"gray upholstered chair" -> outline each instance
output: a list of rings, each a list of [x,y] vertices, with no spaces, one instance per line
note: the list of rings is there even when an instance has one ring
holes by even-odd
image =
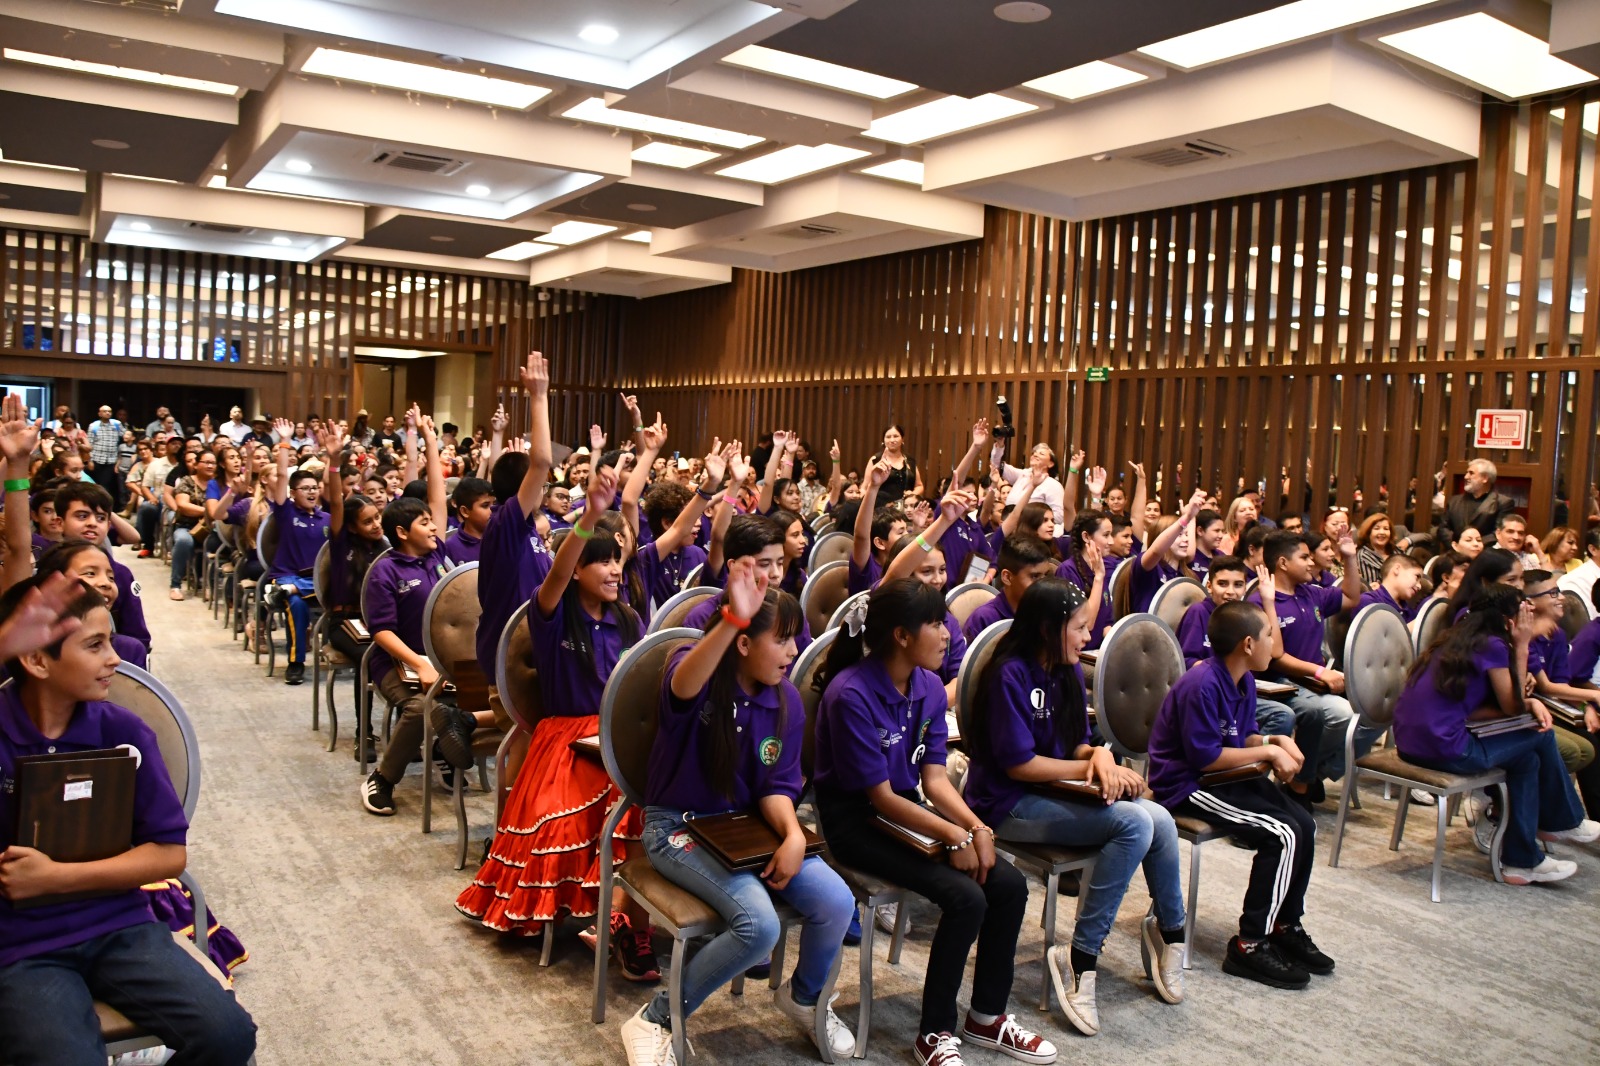
[[[1408,627],[1413,637],[1413,650],[1418,656],[1442,634],[1448,623],[1448,601],[1440,598],[1429,598]]]
[[[1058,890],[1061,874],[1078,871],[1084,883],[1098,856],[1099,848],[1080,848],[997,839],[996,847],[1011,857],[1014,865],[1042,880],[1045,887],[1042,921],[1044,948],[1039,1010],[1049,1010],[1052,987],[1046,960],[1056,941]],[[968,647],[958,675],[956,716],[961,736],[967,737],[969,716],[981,682],[982,674],[1000,640],[1010,629],[1013,620],[1005,619],[993,623],[976,636]],[[1077,907],[1080,914],[1087,891],[1079,890]]]
[[[1112,572],[1108,586],[1103,593],[1110,597],[1113,609],[1113,619],[1119,619],[1130,613],[1129,593],[1132,567],[1140,565],[1138,554],[1128,558]]]
[[[680,627],[689,613],[705,599],[719,595],[722,590],[712,587],[699,587],[691,585],[672,596],[658,607],[652,617],[646,635],[665,629]]]
[[[800,595],[800,605],[810,631],[814,638],[826,631],[828,622],[841,603],[848,597],[848,559],[831,561],[820,568],[812,569]]]
[[[1345,656],[1346,696],[1354,713],[1345,739],[1347,772],[1329,858],[1330,867],[1338,865],[1350,803],[1361,778],[1368,777],[1398,786],[1399,798],[1390,850],[1399,849],[1413,788],[1436,796],[1437,824],[1433,858],[1430,899],[1440,903],[1440,883],[1446,831],[1455,798],[1488,787],[1497,788],[1502,811],[1509,809],[1505,772],[1494,768],[1478,774],[1455,774],[1429,769],[1407,762],[1394,746],[1375,750],[1359,759],[1353,758],[1356,727],[1385,730],[1392,724],[1394,709],[1416,655],[1401,615],[1386,605],[1372,605],[1359,612],[1347,635]],[[1490,848],[1491,870],[1496,881],[1502,881],[1501,846],[1507,820],[1503,816],[1494,831]]]
[[[1175,632],[1189,608],[1207,597],[1207,591],[1201,583],[1193,578],[1179,577],[1164,583],[1153,596],[1148,610]]]
[[[870,589],[849,596],[836,608],[830,616],[826,625],[826,629],[836,629],[842,625],[844,617],[855,604],[866,601],[870,594]]]
[[[720,932],[726,925],[720,914],[702,900],[658,873],[641,847],[631,848],[627,860],[613,870],[612,837],[623,816],[632,805],[643,808],[650,752],[656,736],[665,668],[674,652],[702,636],[696,629],[678,628],[651,633],[628,651],[607,680],[600,712],[600,742],[606,770],[622,796],[607,817],[601,837],[599,898],[605,906],[610,899],[613,885],[619,886],[651,915],[655,927],[674,938],[668,974],[673,1046],[678,1062],[687,1062],[686,1021],[681,1012],[683,971],[689,939]],[[598,941],[595,952],[593,1022],[604,1021],[607,977],[609,969],[609,922],[598,917],[595,924]],[[797,912],[774,900],[783,929],[772,959],[771,985],[779,986],[788,926],[801,920]],[[825,1009],[816,1011],[815,1041],[825,1062],[832,1062]],[[840,963],[838,959],[818,1002],[828,1003]],[[741,976],[733,981],[733,993],[743,993]]]
[[[692,589],[699,586],[701,578],[704,572],[704,563],[696,565],[684,574],[679,586],[680,590]]]
[[[964,626],[970,615],[1000,592],[992,585],[984,582],[966,582],[946,591],[946,608],[960,625]]]
[[[313,586],[317,602],[325,606],[308,633],[309,651],[313,672],[312,694],[313,698],[312,730],[320,729],[319,714],[322,699],[321,690],[324,668],[327,673],[327,701],[329,732],[326,751],[334,752],[337,741],[337,715],[334,695],[336,677],[341,669],[355,670],[357,664],[329,644],[328,633],[331,626],[339,624],[339,620],[329,606],[331,602],[329,585],[332,567],[331,544],[325,542],[318,552],[313,569]]]
[[[1577,593],[1568,590],[1561,593],[1565,608],[1561,625],[1569,641],[1574,640],[1585,625],[1591,620],[1592,612],[1589,604]]]
[[[274,611],[269,605],[267,591],[272,582],[268,579],[276,552],[278,538],[275,516],[269,509],[258,527],[256,546],[257,560],[263,571],[253,591],[251,616],[255,623],[255,635],[254,662],[259,665],[262,643],[266,645],[268,656],[267,676],[272,677],[275,664],[275,645],[271,635],[274,619]]]
[[[1121,619],[1109,630],[1098,654],[1096,700],[1098,727],[1117,754],[1137,762],[1146,760],[1151,729],[1168,691],[1184,673],[1183,653],[1172,630],[1152,613],[1137,613]],[[1227,838],[1229,834],[1203,819],[1173,815],[1179,837],[1190,844],[1189,877],[1184,946],[1184,968],[1189,968],[1199,891],[1203,845],[1210,840]]]
[[[372,733],[372,706],[375,689],[370,677],[370,660],[377,645],[369,642],[357,667],[358,688],[361,694],[357,723],[358,735],[356,739],[358,772],[364,777],[369,773],[367,758],[368,743]],[[392,549],[386,549],[374,558],[363,579],[359,597],[360,617],[370,632],[367,603],[369,586],[378,561],[384,558]]]
[[[829,563],[837,561],[849,561],[853,544],[853,537],[849,532],[829,532],[819,536],[813,545],[806,565],[807,571],[814,575]]]

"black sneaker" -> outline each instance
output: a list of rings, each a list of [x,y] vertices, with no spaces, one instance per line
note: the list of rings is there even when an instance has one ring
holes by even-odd
[[[377,761],[377,752],[379,745],[378,737],[369,735],[366,744],[366,763],[372,763]],[[352,760],[361,760],[361,744],[357,741],[352,741]]]
[[[1223,968],[1225,973],[1255,981],[1276,988],[1297,990],[1305,988],[1309,983],[1309,974],[1303,966],[1287,957],[1270,941],[1259,941],[1247,946],[1236,936],[1229,941]]]
[[[439,773],[441,787],[447,792],[454,792],[455,777],[457,770],[445,759],[439,742],[435,740],[433,755],[433,762]]]
[[[382,816],[392,816],[395,812],[393,796],[393,785],[375,771],[369,775],[364,784],[362,792],[362,805],[368,812]]]
[[[1301,925],[1282,928],[1270,936],[1269,941],[1288,959],[1299,964],[1312,974],[1323,976],[1333,974],[1335,967],[1335,961],[1319,949]]]
[[[660,978],[659,966],[652,946],[649,929],[633,929],[627,919],[619,923],[613,923],[613,953],[619,964],[626,979],[638,983],[657,983]]]
[[[438,741],[438,748],[451,766],[460,769],[469,769],[473,765],[472,748],[472,736],[477,724],[473,716],[455,706],[436,702],[430,710],[431,724]]]
[[[303,664],[290,663],[285,669],[284,678],[286,685],[297,686],[303,683],[305,675],[305,668]]]

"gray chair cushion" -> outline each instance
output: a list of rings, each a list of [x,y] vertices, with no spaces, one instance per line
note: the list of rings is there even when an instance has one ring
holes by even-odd
[[[1167,693],[1184,672],[1183,653],[1172,631],[1154,615],[1141,613],[1125,617],[1112,628],[1099,651],[1094,680],[1095,702],[1100,730],[1118,747],[1139,756],[1147,750],[1151,727]]]
[[[1344,670],[1346,681],[1346,696],[1354,712],[1371,728],[1385,728],[1392,722],[1394,706],[1398,699],[1415,656],[1411,635],[1400,615],[1391,608],[1381,605],[1372,605],[1361,610],[1350,627],[1345,641]]]

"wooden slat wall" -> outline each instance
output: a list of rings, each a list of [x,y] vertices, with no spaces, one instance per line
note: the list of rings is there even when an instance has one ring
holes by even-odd
[[[731,285],[633,303],[625,312],[623,382],[666,415],[684,449],[777,427],[798,429],[820,457],[836,435],[851,469],[860,469],[889,422],[902,424],[931,484],[964,451],[969,424],[1004,393],[1016,413],[1021,443],[1081,448],[1120,476],[1137,460],[1160,479],[1167,508],[1196,484],[1227,498],[1241,485],[1267,484],[1269,513],[1283,500],[1375,504],[1380,485],[1392,492],[1391,513],[1414,525],[1429,523],[1431,472],[1475,458],[1470,427],[1476,407],[1521,407],[1532,412],[1532,442],[1526,452],[1488,451],[1507,479],[1525,479],[1535,525],[1549,523],[1559,491],[1580,497],[1596,476],[1595,408],[1600,396],[1597,319],[1584,305],[1587,288],[1600,294],[1600,229],[1588,222],[1600,184],[1593,137],[1578,122],[1582,108],[1600,108],[1600,89],[1561,99],[1486,111],[1483,159],[1081,223],[991,208],[983,240],[777,276],[737,270]],[[1110,367],[1109,383],[1086,382],[1088,367]],[[1405,511],[1405,488],[1417,478],[1416,510]]]

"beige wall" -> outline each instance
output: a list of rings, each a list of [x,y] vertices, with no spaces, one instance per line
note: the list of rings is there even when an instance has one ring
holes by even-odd
[[[435,392],[433,418],[437,424],[452,422],[462,427],[462,437],[470,435],[477,413],[475,409],[476,355],[472,353],[453,353],[437,357],[435,363]]]

